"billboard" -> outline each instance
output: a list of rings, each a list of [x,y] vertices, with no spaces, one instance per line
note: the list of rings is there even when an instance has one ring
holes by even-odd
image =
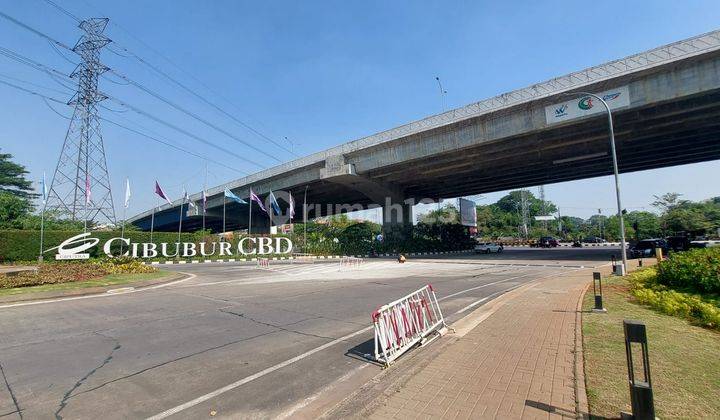
[[[460,223],[464,226],[470,226],[475,227],[477,224],[477,219],[476,206],[474,201],[469,200],[462,198],[459,199],[460,213]]]
[[[606,111],[605,107],[595,97],[585,96],[545,107],[545,111],[547,124],[551,124],[558,123]],[[628,86],[623,86],[618,88],[598,93],[597,94],[607,103],[611,110],[618,108],[626,107],[630,105],[629,91]]]

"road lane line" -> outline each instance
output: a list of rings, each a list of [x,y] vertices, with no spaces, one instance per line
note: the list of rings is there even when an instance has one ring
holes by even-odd
[[[163,419],[192,407],[255,380],[310,356],[336,344],[342,342],[369,331],[374,327],[370,326],[336,339],[292,358],[237,381],[187,402],[167,410],[148,418],[148,420],[158,420]]]
[[[372,330],[375,327],[371,326],[354,332],[334,340],[285,361],[270,367],[213,391],[174,407],[146,419],[148,420],[161,420],[216,397],[285,367],[330,347],[336,344]],[[500,283],[532,275],[538,273],[530,273],[525,275],[513,277],[456,292],[452,294],[437,300],[442,301],[461,294]]]
[[[0,305],[0,309],[46,304],[95,298],[112,297],[125,296],[129,294],[150,290],[158,289],[190,280],[197,276],[194,274],[182,272],[189,277],[162,284],[125,291],[122,293],[108,293],[104,292],[97,294],[87,295],[53,299],[21,302],[10,304]]]

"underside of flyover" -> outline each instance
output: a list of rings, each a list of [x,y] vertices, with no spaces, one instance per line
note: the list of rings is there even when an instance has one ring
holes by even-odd
[[[479,194],[510,189],[563,182],[613,174],[606,114],[602,113],[578,123],[548,127],[544,129],[434,156],[433,159],[420,159],[357,174],[381,185],[391,185],[402,192],[404,197],[416,200]],[[624,173],[720,159],[720,91],[716,91],[613,113],[619,170]],[[319,180],[290,189],[296,201],[296,220],[302,219],[302,204],[306,190],[310,217],[341,213],[363,206],[386,204],[374,202],[349,184]],[[248,224],[248,206],[229,202],[225,206],[225,230],[247,229]],[[155,215],[155,230],[173,231],[178,229],[178,209],[171,209]],[[205,226],[214,231],[223,231],[222,208],[215,207],[206,215]],[[255,206],[252,218],[254,232],[267,232],[270,224],[267,216]],[[471,119],[440,128],[427,134],[456,133],[477,120]],[[183,230],[192,231],[202,228],[202,216],[196,215],[183,218]],[[414,142],[411,135],[396,142]],[[346,158],[352,162],[353,155],[349,153]],[[148,229],[147,223],[140,223],[141,227]]]

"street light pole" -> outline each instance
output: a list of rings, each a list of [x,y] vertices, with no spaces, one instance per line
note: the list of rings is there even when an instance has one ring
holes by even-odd
[[[441,81],[439,77],[435,77],[438,84],[440,92],[443,112],[445,112],[446,108],[445,101],[445,96],[447,92],[443,87]]]
[[[610,108],[606,101],[601,97],[595,94],[586,92],[574,92],[565,94],[563,95],[573,95],[590,96],[600,101],[604,106],[607,112],[609,129],[611,153],[612,155],[615,185],[617,208],[620,228],[622,265],[622,270],[621,274],[625,274],[627,269],[627,256],[624,221],[621,202],[618,167],[613,124],[612,115]]]

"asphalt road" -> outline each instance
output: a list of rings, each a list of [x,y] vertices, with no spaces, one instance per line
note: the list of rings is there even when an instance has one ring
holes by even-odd
[[[0,418],[151,418],[209,418],[212,411],[218,417],[264,418],[289,416],[315,397],[333,391],[333,384],[362,370],[371,374],[379,369],[361,357],[372,350],[371,312],[382,304],[432,283],[446,318],[453,322],[487,301],[526,282],[558,274],[564,271],[608,263],[610,254],[619,252],[611,248],[567,249],[507,249],[503,254],[412,259],[402,266],[391,260],[370,260],[357,269],[340,268],[338,261],[309,264],[273,263],[267,270],[241,264],[217,264],[174,266],[179,270],[191,274],[189,279],[154,289],[82,299],[0,308]]]

